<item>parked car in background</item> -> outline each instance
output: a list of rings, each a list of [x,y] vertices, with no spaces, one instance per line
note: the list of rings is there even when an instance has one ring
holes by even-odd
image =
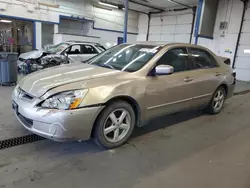
[[[236,74],[233,70],[211,51],[203,47],[189,44],[150,45],[142,44],[123,44],[112,48],[81,64],[64,65],[40,71],[23,78],[13,92],[13,108],[18,119],[25,128],[36,134],[56,141],[79,140],[85,140],[92,137],[97,143],[106,148],[112,148],[120,146],[128,140],[136,126],[143,126],[152,118],[185,110],[201,108],[212,114],[218,114],[223,108],[225,100],[233,95]]]
[[[94,56],[106,50],[103,46],[97,43],[93,43],[76,41],[67,41],[69,42],[64,42],[57,45],[51,45],[47,46],[42,50],[36,50],[26,53],[21,54],[18,59],[18,68],[19,72],[23,74],[27,74],[35,71],[51,67],[57,66],[62,64],[74,62],[79,61],[85,61]]]

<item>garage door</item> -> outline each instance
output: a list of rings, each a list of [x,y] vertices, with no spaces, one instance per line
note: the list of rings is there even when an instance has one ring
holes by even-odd
[[[192,10],[186,10],[188,11],[175,12],[171,12],[160,14],[153,14],[150,21],[149,34],[149,41],[163,41],[168,43],[175,42],[182,42],[189,43],[191,31],[193,15],[192,14]]]
[[[237,55],[235,65],[235,69],[237,73],[237,79],[239,80],[246,81],[250,81],[250,3],[248,3],[248,8],[246,11],[244,20],[243,25],[240,41],[239,43]]]

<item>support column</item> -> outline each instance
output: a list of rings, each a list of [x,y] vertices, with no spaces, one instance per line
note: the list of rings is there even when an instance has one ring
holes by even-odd
[[[199,0],[198,4],[197,15],[196,21],[195,32],[195,43],[197,46],[198,42],[199,35],[200,25],[201,17],[203,6],[203,1],[205,0]]]
[[[59,25],[58,24],[54,24],[54,30],[53,39],[53,43],[54,45],[58,43],[57,39],[56,38],[56,34],[59,33]]]
[[[125,9],[124,18],[124,26],[123,39],[123,43],[126,43],[127,41],[127,32],[128,18],[128,12],[129,4],[129,0],[124,0]]]
[[[40,22],[33,22],[33,48],[36,49],[42,49],[42,23]]]

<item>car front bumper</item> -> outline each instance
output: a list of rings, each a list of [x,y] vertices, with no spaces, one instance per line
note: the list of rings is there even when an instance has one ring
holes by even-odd
[[[82,108],[74,110],[66,110],[44,109],[36,106],[37,101],[29,101],[25,99],[20,99],[14,95],[14,92],[12,96],[13,103],[13,107],[15,114],[17,118],[24,127],[28,130],[33,133],[52,140],[61,142],[65,141],[86,140],[90,138],[93,126],[96,119],[98,115],[104,107],[100,106],[88,108]]]

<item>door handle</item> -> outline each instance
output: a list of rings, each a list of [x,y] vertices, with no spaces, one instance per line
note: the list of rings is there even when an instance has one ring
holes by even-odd
[[[216,71],[215,76],[221,76],[221,73],[217,72]]]
[[[189,82],[193,81],[193,78],[186,77],[184,80],[185,82]]]

